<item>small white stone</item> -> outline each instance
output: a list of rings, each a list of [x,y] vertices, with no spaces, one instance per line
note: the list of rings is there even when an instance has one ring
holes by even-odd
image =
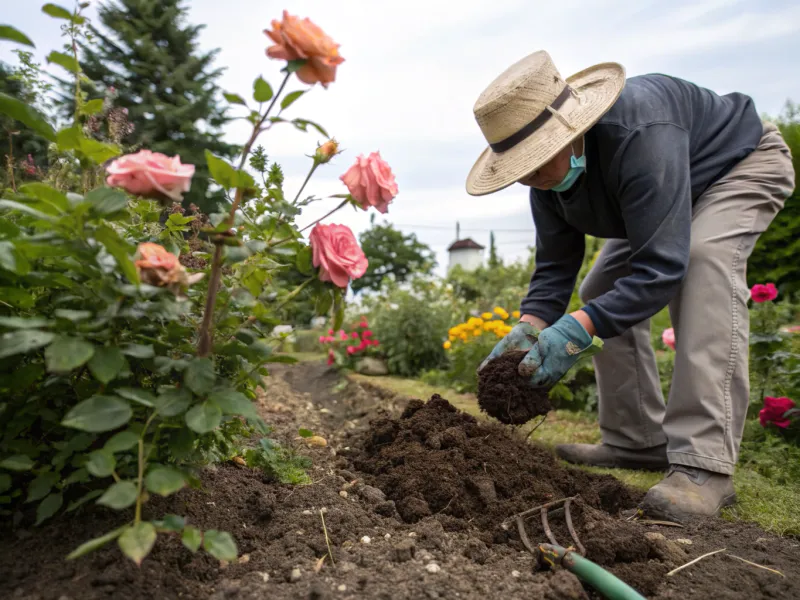
[[[320,509],[322,514],[327,514],[327,512],[328,512],[326,507],[323,507]]]
[[[363,536],[360,541],[361,541],[361,543],[367,544],[371,543],[371,538],[368,536]]]
[[[338,591],[343,592],[347,590],[347,588],[345,584],[342,584],[337,587]]]
[[[519,571],[515,570],[513,570],[511,574],[513,578],[514,577],[516,578],[520,577],[521,573]]]
[[[410,537],[416,537],[417,534],[415,532],[411,532],[407,535]]]
[[[255,573],[261,577],[263,582],[265,583],[269,581],[270,577],[269,573],[265,572],[257,572]]]
[[[308,510],[305,510],[301,512],[303,513],[301,514],[306,515],[311,515],[313,514],[312,511]]]
[[[441,569],[439,565],[435,563],[431,562],[432,563],[427,564],[425,568],[429,573],[438,573]]]
[[[301,578],[301,570],[298,568],[293,568],[290,574],[290,581],[292,582],[296,582],[300,580]]]
[[[680,538],[673,541],[677,542],[675,543],[686,545],[692,545],[692,540],[684,538]]]
[[[388,533],[384,535],[384,539],[389,540],[391,538],[391,534]]]
[[[348,496],[348,495],[347,491],[343,490],[342,489],[339,493],[339,495],[343,498],[347,498]]]

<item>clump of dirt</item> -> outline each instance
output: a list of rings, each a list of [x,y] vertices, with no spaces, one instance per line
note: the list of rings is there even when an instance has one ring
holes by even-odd
[[[611,514],[635,506],[640,496],[611,476],[590,474],[580,470],[561,467],[547,449],[527,442],[519,435],[498,424],[482,422],[459,410],[437,394],[426,403],[418,400],[411,401],[399,419],[381,418],[373,421],[361,453],[352,460],[355,468],[369,475],[368,482],[384,491],[395,503],[402,520],[412,523],[430,515],[447,515],[452,528],[458,528],[457,520],[466,521],[490,533],[488,541],[505,541],[509,535],[499,524],[509,516],[545,502],[578,495],[583,503]]]
[[[489,362],[479,373],[478,388],[478,403],[481,409],[489,415],[506,424],[523,424],[538,416],[547,414],[552,408],[547,388],[532,388],[528,379],[519,375],[518,366],[527,353],[523,351],[510,351]]]

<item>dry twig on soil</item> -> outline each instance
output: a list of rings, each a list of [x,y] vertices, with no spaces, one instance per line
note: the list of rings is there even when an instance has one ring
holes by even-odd
[[[705,558],[721,552],[725,552],[726,548],[713,551],[700,556],[685,564],[667,573],[666,576],[671,576],[677,573],[685,568],[690,566]]]
[[[785,578],[786,576],[781,572],[775,569],[770,568],[756,563],[735,555],[729,554],[727,555],[733,558],[743,562],[755,567],[765,570],[778,575]]]
[[[325,523],[323,510],[321,508],[319,512],[322,521],[323,531],[328,551],[328,555],[330,558],[332,566],[335,566],[335,562],[332,553],[330,541]]]

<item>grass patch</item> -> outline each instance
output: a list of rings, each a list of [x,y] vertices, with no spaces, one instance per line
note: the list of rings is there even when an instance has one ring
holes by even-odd
[[[750,467],[744,465],[737,468],[734,480],[738,501],[736,505],[723,511],[723,518],[756,523],[765,530],[778,535],[800,535],[800,483],[765,477]],[[532,434],[531,439],[551,447],[559,443],[599,443],[600,433],[595,414],[557,410],[549,413],[544,423]],[[356,374],[350,376],[357,381],[361,380],[408,397],[426,399],[435,393],[447,399],[456,407],[479,418],[487,418],[479,409],[474,394],[460,394],[444,386],[431,385],[415,380],[388,376],[380,377],[368,377]],[[592,473],[610,474],[632,487],[645,490],[655,484],[664,476],[660,473],[653,472],[578,466]],[[522,434],[529,432],[533,426],[525,424],[521,429]]]

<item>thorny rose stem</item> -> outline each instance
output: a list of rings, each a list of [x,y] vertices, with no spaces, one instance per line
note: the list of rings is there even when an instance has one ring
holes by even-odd
[[[223,247],[221,240],[217,240],[215,244],[215,249],[212,261],[212,266],[205,308],[198,341],[198,357],[205,357],[210,353],[212,344],[212,335],[211,326],[216,299],[221,277],[221,267]],[[254,143],[262,131],[262,126],[275,104],[291,76],[291,72],[287,72],[286,76],[267,109],[258,122],[254,126],[251,136],[243,148],[242,154],[239,165],[239,172],[243,169],[247,158]],[[244,191],[244,187],[240,186],[236,189],[236,194],[227,219],[228,225],[233,226],[235,213],[241,203]]]

